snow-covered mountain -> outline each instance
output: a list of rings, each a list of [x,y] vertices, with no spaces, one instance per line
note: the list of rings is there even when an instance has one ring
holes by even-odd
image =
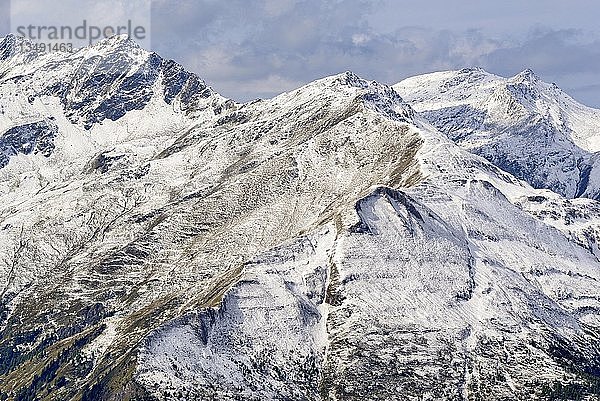
[[[552,185],[537,185],[487,155],[456,145],[456,131],[468,129],[459,112],[455,131],[440,123],[425,105],[435,103],[436,88],[415,83],[409,105],[393,88],[347,73],[325,78],[274,98],[241,104],[219,96],[196,76],[119,36],[72,54],[21,54],[15,36],[1,41],[0,128],[4,162],[0,170],[0,400],[516,400],[525,398],[544,400],[596,399],[600,393],[600,263],[597,243],[600,210],[592,192],[562,193]],[[594,111],[585,108],[567,123],[590,130],[559,131],[591,161],[594,150]],[[593,188],[599,173],[591,167],[586,188]],[[492,135],[476,126],[465,136]],[[484,90],[474,85],[471,96],[485,98]],[[515,127],[523,121],[515,114]]]
[[[578,103],[553,84],[542,82],[530,69],[510,78],[495,76],[477,68],[435,73],[409,78],[393,86],[407,101],[436,127],[464,148],[487,159],[537,188],[548,188],[569,198],[577,197],[600,198],[600,116],[600,110],[590,108]]]

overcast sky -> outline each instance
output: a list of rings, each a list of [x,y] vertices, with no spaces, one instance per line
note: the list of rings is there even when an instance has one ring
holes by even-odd
[[[154,1],[152,17],[152,48],[164,56],[174,58],[201,76],[222,94],[240,100],[270,96],[294,88],[317,78],[351,69],[362,77],[391,84],[411,75],[439,70],[478,66],[496,74],[510,76],[530,67],[545,80],[556,83],[580,101],[593,106],[600,106],[600,34],[599,30],[600,0],[465,0],[459,1],[437,0],[329,0],[232,0],[226,1],[196,0]]]
[[[273,96],[324,76],[350,70],[365,78],[392,84],[412,75],[441,70],[477,66],[502,76],[511,76],[529,67],[546,81],[555,82],[575,98],[589,105],[600,107],[600,34],[597,21],[600,14],[600,0],[464,0],[458,1],[432,0],[155,0],[151,3],[151,44],[144,43],[162,56],[174,59],[199,75],[223,95],[239,100]],[[57,9],[57,2],[42,0],[12,0],[13,10],[37,10],[36,15],[62,15],[75,22],[85,10],[106,22],[112,17],[126,15],[118,4],[150,4],[150,0],[80,0],[66,11]]]

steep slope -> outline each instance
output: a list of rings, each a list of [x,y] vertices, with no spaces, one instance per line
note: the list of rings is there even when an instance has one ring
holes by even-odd
[[[227,400],[482,399],[593,399],[600,394],[600,283],[600,264],[591,245],[578,239],[580,231],[561,227],[563,215],[550,220],[528,208],[534,198],[562,204],[568,215],[592,211],[596,200],[583,205],[531,187],[489,162],[458,147],[408,106],[392,88],[345,73],[322,79],[269,100],[236,105],[201,85],[191,91],[189,108],[179,78],[168,79],[167,62],[118,37],[71,55],[19,54],[10,36],[0,54],[10,54],[0,86],[0,107],[9,110],[1,139],[15,144],[0,172],[4,201],[0,207],[0,289],[0,400]],[[74,77],[95,56],[100,74],[86,73],[65,88],[58,76]],[[119,63],[120,74],[103,73]],[[197,77],[182,73],[187,82],[201,82]]]
[[[332,207],[350,202],[385,176],[399,182],[419,146],[419,137],[397,122],[410,118],[410,112],[390,88],[368,83],[350,74],[341,74],[267,102],[244,105],[209,124],[198,125],[146,157],[130,144],[139,159],[131,157],[124,163],[105,163],[106,168],[94,168],[98,156],[89,155],[89,163],[70,180],[29,195],[29,199],[7,206],[3,223],[6,252],[12,259],[4,300],[6,310],[2,351],[10,363],[4,366],[6,392],[19,400],[31,394],[42,394],[53,399],[113,397],[131,377],[124,374],[135,358],[135,346],[151,329],[189,309],[213,304],[237,276],[245,260],[327,219]],[[366,141],[361,132],[377,132]],[[14,254],[10,245],[24,243]],[[62,374],[47,368],[59,364]],[[29,307],[31,300],[38,306],[33,310]]]
[[[503,78],[487,73],[480,69],[464,69],[459,71],[442,72],[409,78],[393,86],[408,102],[437,128],[463,147],[491,161],[503,169],[526,181],[536,188],[548,188],[568,198],[585,197],[596,199],[600,198],[600,152],[600,111],[586,107],[576,102],[553,84],[544,83],[529,69],[511,78]]]
[[[599,292],[600,264],[589,251],[571,242],[563,233],[542,223],[512,204],[508,198],[543,195],[480,159],[467,154],[439,136],[425,122],[413,121],[410,126],[419,130],[423,144],[416,156],[426,180],[403,191],[378,186],[358,201],[354,211],[339,207],[325,226],[260,255],[246,264],[240,278],[217,308],[186,314],[153,332],[144,342],[136,378],[158,399],[264,399],[350,400],[359,399],[482,399],[594,399],[600,390],[598,379]]]

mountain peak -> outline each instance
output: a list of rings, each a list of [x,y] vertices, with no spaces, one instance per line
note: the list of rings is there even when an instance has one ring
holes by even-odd
[[[338,85],[349,86],[360,88],[365,88],[369,86],[369,82],[351,71],[346,71],[341,73],[326,77],[319,81],[322,81],[330,83],[334,86]]]
[[[476,67],[470,67],[464,68],[458,71],[461,74],[483,73],[487,73],[483,68],[475,66]]]
[[[0,37],[0,43],[5,42],[19,42],[27,40],[24,37],[16,35],[12,33],[10,33],[3,37]]]
[[[535,82],[539,81],[539,77],[535,74],[533,70],[529,68],[528,68],[513,77],[514,81],[515,80],[526,82]]]
[[[116,121],[132,110],[143,110],[154,99],[162,98],[169,107],[186,114],[219,113],[224,100],[194,74],[187,71],[180,65],[170,60],[165,60],[155,53],[145,50],[127,35],[117,35],[101,40],[93,45],[70,52],[55,52],[46,57],[47,53],[37,52],[35,48],[20,45],[28,39],[10,34],[0,41],[0,61],[3,72],[18,76],[21,90],[29,92],[28,104],[33,104],[36,98],[43,95],[52,96],[60,100],[67,119],[74,124],[80,124],[86,130],[106,120]]]
[[[598,199],[600,183],[587,179],[583,171],[594,168],[593,154],[600,146],[598,131],[600,112],[585,107],[569,97],[555,86],[546,83],[533,72],[529,67],[511,78],[491,76],[482,79],[460,74],[454,71],[412,78],[395,86],[400,95],[439,130],[466,149],[487,159],[501,168],[537,188],[546,188],[569,198],[583,196]]]
[[[118,34],[103,39],[98,42],[99,44],[101,43],[118,44],[125,43],[129,43],[136,46],[136,48],[140,46],[126,34]]]
[[[119,34],[121,35],[116,35],[103,39],[88,48],[102,53],[107,52],[111,52],[120,51],[118,52],[141,53],[147,54],[151,52],[144,49],[136,42],[127,35],[125,34]]]
[[[317,83],[325,84],[334,88],[341,87],[355,88],[364,90],[367,89],[377,92],[384,93],[394,98],[399,98],[399,96],[392,88],[387,85],[374,80],[368,80],[363,78],[351,71],[345,71],[345,72],[323,78],[314,82]],[[314,83],[310,83],[306,86],[312,86]]]

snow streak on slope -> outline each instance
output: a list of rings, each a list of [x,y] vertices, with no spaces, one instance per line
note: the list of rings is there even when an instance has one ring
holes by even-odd
[[[147,347],[141,355],[138,380],[149,388],[160,390],[164,393],[180,391],[185,399],[279,399],[318,399],[320,377],[327,337],[325,325],[326,310],[325,301],[329,263],[335,239],[335,227],[327,226],[319,232],[274,249],[254,259],[245,266],[243,276],[227,294],[218,309],[190,313],[162,328],[147,339]]]

